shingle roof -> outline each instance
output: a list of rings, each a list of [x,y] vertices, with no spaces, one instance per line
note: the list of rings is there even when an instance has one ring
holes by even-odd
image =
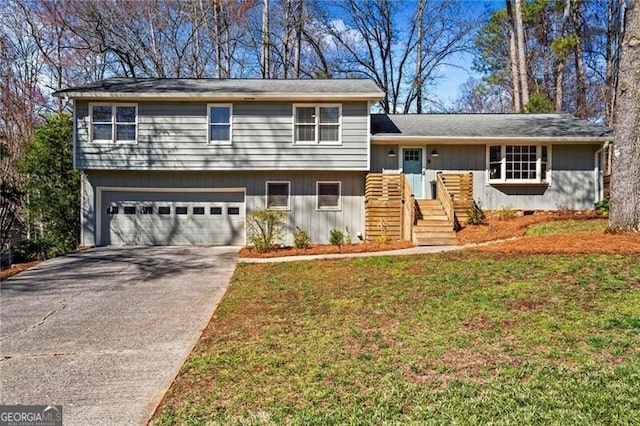
[[[567,114],[372,114],[372,135],[429,138],[456,138],[492,137],[499,138],[535,137],[548,138],[605,138],[612,135],[611,130],[607,127],[584,120],[579,119]]]
[[[284,97],[289,98],[334,97],[338,99],[364,98],[373,100],[381,98],[384,94],[371,80],[365,79],[247,79],[169,79],[147,78],[143,79],[123,78],[113,78],[81,86],[64,89],[56,92],[55,96],[82,97],[215,97],[240,98],[273,98]]]

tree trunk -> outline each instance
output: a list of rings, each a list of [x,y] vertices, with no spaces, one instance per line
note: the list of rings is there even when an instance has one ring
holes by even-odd
[[[295,6],[295,11],[294,15],[295,23],[295,35],[294,58],[294,78],[300,78],[301,47],[302,38],[303,14],[303,0],[297,0]]]
[[[624,31],[624,18],[625,0],[608,0],[607,29],[606,52],[605,56],[606,60],[605,81],[605,125],[609,126],[613,126],[613,112],[614,110],[618,71],[619,69],[622,38]]]
[[[640,3],[636,0],[630,2],[626,15],[625,33],[623,39],[614,118],[614,143],[611,191],[611,208],[609,224],[611,230],[627,230],[640,231]]]
[[[507,12],[508,12],[509,48],[509,59],[511,75],[513,106],[513,112],[522,112],[522,106],[520,92],[520,83],[518,71],[517,50],[515,32],[515,19],[513,15],[513,10],[511,0],[506,0]]]
[[[416,94],[416,112],[421,115],[422,112],[423,83],[422,80],[422,60],[423,36],[424,38],[423,29],[423,17],[425,5],[425,0],[418,0],[417,29],[418,33],[417,37],[416,54],[416,74],[415,78]]]
[[[556,68],[555,97],[555,108],[556,112],[561,112],[563,107],[564,85],[564,74],[566,66],[567,55],[566,48],[557,53],[558,57]],[[567,34],[567,26],[570,14],[571,0],[565,0],[561,28],[561,33],[560,37],[565,38]]]
[[[528,77],[525,50],[525,41],[522,11],[522,0],[515,0],[515,15],[516,33],[518,64],[518,69],[521,91],[522,107],[526,107],[529,101]]]
[[[263,0],[262,23],[262,78],[266,79],[270,78],[270,48],[269,25],[269,0]]]
[[[587,118],[586,82],[586,76],[584,64],[584,57],[582,43],[583,35],[583,31],[581,19],[581,0],[575,0],[573,3],[572,17],[575,36],[576,34],[576,46],[574,52],[575,56],[576,72],[576,116],[580,118]]]

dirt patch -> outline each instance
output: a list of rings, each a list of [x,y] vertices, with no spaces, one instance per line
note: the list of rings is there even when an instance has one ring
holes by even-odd
[[[21,263],[12,265],[8,268],[0,271],[0,281],[3,281],[19,273],[42,262],[40,261],[32,261],[34,262]]]
[[[332,245],[313,245],[306,249],[299,249],[292,247],[286,247],[264,253],[261,253],[251,248],[244,247],[240,250],[239,257],[244,258],[268,258],[290,256],[313,255],[348,253],[375,252],[401,249],[415,246],[410,242],[406,241],[390,241],[385,243],[366,242],[357,244],[344,245],[340,249],[336,246]]]
[[[527,230],[531,225],[560,220],[587,220],[591,219],[602,218],[598,213],[591,211],[585,212],[543,212],[525,216],[519,216],[511,219],[501,220],[494,218],[487,219],[485,224],[479,225],[468,225],[458,232],[457,236],[460,244],[469,244],[500,240],[524,236]]]
[[[640,254],[640,234],[634,233],[612,235],[601,232],[584,232],[569,234],[552,234],[528,237],[492,244],[474,249],[480,251],[507,254],[525,253],[530,254],[587,254],[591,253],[612,254]]]
[[[461,244],[474,244],[495,241],[497,242],[474,248],[474,250],[502,254],[587,254],[591,253],[612,254],[635,254],[640,253],[640,233],[630,233],[608,234],[603,231],[594,231],[546,234],[534,236],[525,236],[527,229],[532,225],[562,220],[582,220],[603,219],[597,212],[584,212],[578,213],[566,212],[540,213],[528,216],[522,216],[506,220],[494,220],[482,225],[468,225],[457,234]]]

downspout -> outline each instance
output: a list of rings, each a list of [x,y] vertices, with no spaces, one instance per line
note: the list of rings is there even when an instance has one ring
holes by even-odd
[[[603,171],[601,168],[602,158],[602,154],[604,150],[608,149],[609,141],[606,141],[601,148],[597,150],[594,154],[594,183],[595,193],[594,200],[597,204],[597,202],[602,201],[603,197],[604,181],[603,176]]]

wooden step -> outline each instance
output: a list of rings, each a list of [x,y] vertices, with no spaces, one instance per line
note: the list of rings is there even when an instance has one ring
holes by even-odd
[[[414,244],[421,246],[437,246],[454,245],[458,245],[459,243],[455,234],[456,233],[450,234],[432,233],[422,236],[414,235]]]

